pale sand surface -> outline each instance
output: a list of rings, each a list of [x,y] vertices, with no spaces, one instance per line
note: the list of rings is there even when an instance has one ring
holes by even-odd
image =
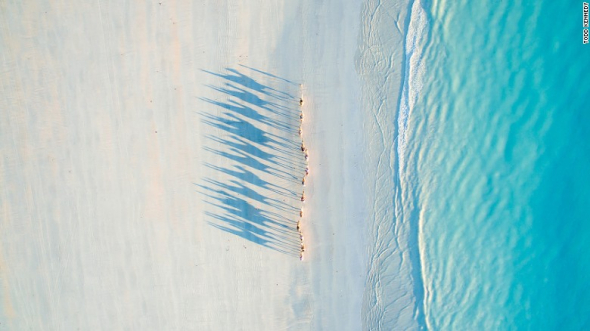
[[[360,1],[331,1],[286,3],[282,1],[208,1],[116,2],[3,2],[0,7],[0,329],[69,330],[168,330],[183,329],[206,330],[360,330],[360,311],[365,273],[364,225],[366,221],[360,163],[362,139],[358,85],[354,65],[357,43]],[[300,92],[305,100],[304,138],[311,155],[302,225],[306,244],[305,261],[299,261],[299,236],[295,228],[301,204],[298,198],[304,166],[297,133]]]

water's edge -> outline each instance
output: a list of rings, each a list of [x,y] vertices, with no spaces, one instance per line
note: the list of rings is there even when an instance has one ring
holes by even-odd
[[[414,66],[422,63],[414,61],[421,56],[415,47],[425,24],[424,15],[419,3],[366,0],[361,13],[361,27],[356,64],[357,71],[362,80],[362,106],[365,120],[363,124],[368,146],[365,158],[369,187],[368,206],[372,206],[370,224],[367,273],[367,281],[363,298],[363,327],[368,330],[397,328],[406,329],[420,329],[425,327],[423,307],[424,288],[422,284],[418,237],[418,214],[412,199],[411,188],[405,186],[407,176],[402,165],[406,140],[407,118],[416,98],[415,83],[420,81]]]

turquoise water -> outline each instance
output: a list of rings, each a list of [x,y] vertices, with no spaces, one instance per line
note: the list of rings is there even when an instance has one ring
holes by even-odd
[[[385,147],[396,151],[391,174],[394,184],[393,214],[376,215],[376,222],[391,221],[394,228],[407,224],[406,239],[414,300],[405,300],[413,307],[411,316],[418,327],[436,330],[590,330],[590,45],[582,45],[582,1],[543,1],[525,3],[518,1],[435,1],[410,4],[409,27],[405,35],[400,90],[389,89],[399,96],[397,107],[392,107],[397,122],[389,129],[395,135],[392,143]],[[388,318],[391,313],[385,306],[376,316],[387,323],[365,321],[366,325],[387,329],[400,325],[400,317]],[[393,271],[385,270],[369,280],[390,276]],[[370,306],[378,306],[378,300],[366,294]],[[370,109],[375,103],[365,96],[365,103]],[[390,292],[397,299],[403,297],[400,293]],[[376,235],[377,247],[384,240]]]

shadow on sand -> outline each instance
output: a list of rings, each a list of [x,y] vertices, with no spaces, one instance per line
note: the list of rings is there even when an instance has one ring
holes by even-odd
[[[210,162],[205,162],[209,175],[201,183],[195,184],[198,191],[215,212],[207,211],[208,223],[214,227],[268,248],[294,256],[299,256],[300,240],[296,227],[300,206],[301,178],[305,165],[299,152],[301,141],[298,135],[299,119],[299,85],[263,71],[243,66],[242,71],[227,68],[225,73],[217,73],[204,70],[218,84],[206,86],[211,90],[211,96],[198,98],[208,104],[205,111],[199,113],[203,123],[214,128],[215,135],[206,135],[205,151],[211,154],[207,158]],[[242,72],[250,72],[250,77]],[[278,85],[291,92],[284,91]]]

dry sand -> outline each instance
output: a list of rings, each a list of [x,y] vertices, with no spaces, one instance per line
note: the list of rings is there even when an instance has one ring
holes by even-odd
[[[354,68],[360,1],[304,1],[286,4],[282,1],[217,1],[92,2],[5,2],[0,5],[0,269],[1,290],[0,329],[67,330],[189,330],[357,330],[361,328],[360,310],[365,273],[363,238],[364,211],[359,163],[362,136],[358,84]],[[304,211],[305,261],[299,261],[300,238],[296,229],[305,164],[298,134],[301,94],[305,99],[303,137],[310,154]]]

